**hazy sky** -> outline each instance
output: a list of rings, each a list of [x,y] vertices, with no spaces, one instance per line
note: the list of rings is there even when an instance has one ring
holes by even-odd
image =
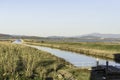
[[[15,34],[26,35],[45,36],[51,36],[56,35],[65,36],[69,36],[85,34],[97,32],[102,33],[113,33],[115,34],[120,33],[120,0],[0,0],[0,33]]]

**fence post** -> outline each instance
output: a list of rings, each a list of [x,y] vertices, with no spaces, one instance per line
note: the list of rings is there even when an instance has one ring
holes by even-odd
[[[106,78],[106,80],[108,80],[108,74],[107,76],[108,72],[109,63],[110,62],[106,61],[106,72],[105,70],[106,74],[105,72]]]
[[[99,65],[99,59],[97,57],[96,62],[97,68]]]

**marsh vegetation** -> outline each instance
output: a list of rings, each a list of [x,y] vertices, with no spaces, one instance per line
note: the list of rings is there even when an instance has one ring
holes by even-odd
[[[46,52],[38,50],[34,48],[29,47],[21,45],[13,44],[6,42],[0,42],[0,80],[43,80],[51,78],[59,80],[70,80],[72,77],[72,79],[83,80],[89,80],[90,72],[88,70],[84,69],[79,69],[75,67],[69,63],[60,58],[58,58]]]

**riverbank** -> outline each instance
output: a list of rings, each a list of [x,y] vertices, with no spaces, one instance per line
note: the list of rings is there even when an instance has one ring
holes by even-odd
[[[120,44],[110,43],[93,43],[83,42],[77,43],[63,42],[38,42],[40,41],[36,42],[32,42],[30,41],[26,43],[29,44],[43,46],[54,48],[65,50],[74,52],[82,54],[89,55],[96,57],[104,58],[114,60],[115,58],[115,54],[119,54],[120,53],[120,49],[118,48],[120,48]]]
[[[47,78],[52,78],[58,80],[68,80],[68,78],[73,78],[75,80],[75,79],[80,80],[89,80],[90,78],[90,71],[89,71],[86,69],[80,69],[75,67],[69,63],[62,59],[54,56],[49,53],[33,48],[26,46],[14,44],[4,42],[0,42],[0,75],[0,80],[6,79],[11,80],[43,80]]]

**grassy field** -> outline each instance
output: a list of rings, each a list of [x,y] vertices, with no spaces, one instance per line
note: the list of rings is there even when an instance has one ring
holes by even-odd
[[[91,43],[93,42],[81,42],[77,43],[63,42],[42,42],[44,41],[39,42],[33,41],[35,42],[31,41],[33,42],[27,42],[30,44],[38,45],[50,47],[54,48],[58,48],[59,49],[71,51],[84,54],[93,56],[98,57],[110,59],[114,59],[114,54],[119,54],[120,52],[120,44],[112,43],[95,42]]]
[[[70,78],[72,78],[78,80],[89,80],[90,76],[90,71],[89,71],[85,69],[79,69],[70,64],[62,59],[56,57],[46,52],[42,51],[29,47],[21,45],[12,44],[7,42],[0,42],[0,80],[45,80],[47,78],[52,78],[58,80],[70,80]]]

